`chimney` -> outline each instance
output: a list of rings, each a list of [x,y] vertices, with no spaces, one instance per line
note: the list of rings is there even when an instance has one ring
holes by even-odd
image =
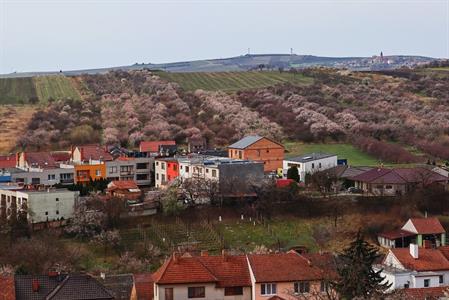
[[[39,281],[36,279],[32,279],[32,289],[33,293],[36,292],[38,292],[40,287]]]
[[[178,253],[174,252],[173,253],[173,261],[176,265],[177,264],[179,260],[179,256]]]
[[[226,249],[222,249],[222,253],[223,261],[227,261],[228,257],[228,255]]]
[[[432,248],[432,244],[430,240],[424,240],[423,242],[425,250],[426,249],[430,249]]]
[[[410,247],[410,254],[414,259],[418,259],[419,257],[419,248],[417,244],[415,244],[411,243],[409,247]]]
[[[48,277],[53,278],[58,276],[59,275],[58,272],[54,271],[49,271],[48,273]]]
[[[201,250],[201,256],[204,257],[208,256],[209,255],[207,250]]]

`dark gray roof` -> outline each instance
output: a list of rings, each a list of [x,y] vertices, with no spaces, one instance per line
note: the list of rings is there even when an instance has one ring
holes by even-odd
[[[308,153],[310,154],[306,154],[296,157],[288,158],[284,160],[298,162],[303,163],[312,161],[326,158],[336,156],[335,154],[317,153]]]
[[[247,136],[227,147],[229,148],[244,149],[258,141],[263,138],[263,137],[256,135],[252,135],[254,136]]]
[[[19,300],[77,300],[100,299],[113,299],[113,297],[97,280],[90,276],[85,274],[72,274],[68,275],[59,275],[55,276],[41,275],[15,275],[16,299]],[[39,281],[39,291],[33,293],[32,286],[33,279]]]
[[[100,277],[96,279],[114,296],[114,299],[119,299],[128,300],[130,299],[134,283],[133,274],[120,274],[118,275],[107,275],[103,278]]]

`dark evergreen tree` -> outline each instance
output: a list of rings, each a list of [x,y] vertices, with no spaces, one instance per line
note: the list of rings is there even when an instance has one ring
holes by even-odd
[[[299,174],[298,168],[295,166],[291,166],[287,171],[287,178],[289,179],[293,179],[295,182],[299,182],[300,179]]]
[[[385,278],[381,276],[382,270],[375,271],[372,266],[380,256],[380,255],[375,247],[364,240],[363,235],[359,232],[355,240],[351,243],[349,247],[344,250],[340,257],[340,262],[337,268],[339,279],[334,284],[335,289],[343,299],[376,299],[384,293],[391,285],[391,283],[383,282]]]

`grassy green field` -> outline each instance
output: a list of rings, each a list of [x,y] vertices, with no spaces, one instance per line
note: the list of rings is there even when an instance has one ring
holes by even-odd
[[[294,218],[285,218],[281,219],[275,219],[271,221],[269,225],[254,224],[254,222],[230,220],[219,224],[219,229],[222,233],[227,247],[241,250],[245,252],[252,251],[257,246],[263,245],[269,248],[275,249],[278,248],[287,249],[293,246],[305,246],[312,251],[316,251],[317,247],[316,243],[312,236],[311,223],[304,219]]]
[[[288,153],[285,155],[288,157],[292,157],[308,153],[317,152],[328,153],[333,154],[337,154],[339,158],[344,158],[348,159],[348,164],[355,166],[373,166],[378,165],[378,161],[376,158],[369,155],[359,150],[353,146],[349,144],[304,144],[296,142],[286,142],[284,144]]]
[[[36,88],[36,92],[40,102],[45,103],[51,98],[55,99],[66,98],[71,98],[76,100],[80,100],[80,95],[73,85],[70,79],[64,76],[60,75],[56,75],[54,76],[42,76],[34,77],[33,81]]]
[[[206,72],[184,73],[157,72],[157,75],[166,80],[178,83],[184,90],[193,91],[199,89],[214,91],[218,90],[229,91],[233,91],[270,86],[280,83],[289,82],[296,84],[307,84],[312,82],[312,79],[303,76],[299,74],[294,74],[286,72],[282,73],[275,71],[263,71],[261,72],[255,71],[249,72]]]
[[[32,78],[0,78],[0,104],[24,104],[29,103],[29,100],[34,97],[37,97],[36,91],[33,83]]]

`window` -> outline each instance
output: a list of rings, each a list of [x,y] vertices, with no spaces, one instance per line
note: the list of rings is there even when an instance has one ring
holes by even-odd
[[[312,168],[313,170],[315,166],[313,162],[312,164]]]
[[[199,287],[188,287],[188,298],[205,298],[205,287],[203,286]]]
[[[163,174],[161,174],[161,181],[164,182],[166,181],[165,175]]]
[[[156,173],[156,180],[159,180],[159,173]]]
[[[269,149],[268,150],[267,148],[266,153],[269,153]]]
[[[384,188],[388,189],[392,189],[393,188],[392,185],[386,185],[386,187]]]
[[[156,166],[159,166],[159,163],[160,162],[156,161]]]
[[[113,167],[109,167],[109,172],[112,173],[117,173],[117,167],[115,166],[111,166]]]
[[[212,172],[212,177],[217,177],[217,171],[213,169]]]
[[[48,174],[48,180],[55,180],[56,176],[55,178],[55,174]]]
[[[189,167],[187,165],[185,168],[185,172],[188,173],[189,173]]]
[[[444,283],[444,276],[443,275],[439,275],[439,282],[440,284]]]
[[[46,210],[45,215],[48,216],[48,211],[47,212]]]
[[[239,151],[239,159],[242,159],[242,151]]]
[[[206,168],[206,173],[209,173],[209,170],[210,169]]]
[[[56,198],[55,201],[58,202],[59,202],[59,198]]]
[[[322,166],[321,161],[319,164],[319,168],[323,167]]]
[[[321,281],[320,286],[320,291],[323,292],[321,293],[328,292],[329,288],[329,282],[325,281]]]
[[[142,170],[143,169],[147,169],[149,168],[149,164],[147,163],[137,163],[136,165],[136,169]]]
[[[174,299],[173,294],[173,288],[165,288],[165,300],[172,300]]]
[[[430,285],[430,279],[424,279],[424,287],[429,287]]]
[[[175,164],[173,164],[173,170],[176,171],[177,171],[177,165]]]
[[[404,284],[404,288],[409,288],[409,284],[410,286],[409,282],[408,282]]]
[[[97,169],[95,172],[95,174],[97,177],[101,176],[101,170]]]
[[[261,295],[275,295],[276,293],[276,284],[274,283],[268,283],[266,284],[261,284]]]
[[[56,210],[56,214],[59,215],[59,210]]]
[[[301,281],[299,282],[295,282],[294,285],[294,292],[297,293],[309,293],[310,289],[310,283],[307,281]]]
[[[225,287],[225,292],[224,290],[225,296],[242,295],[243,295],[243,287],[235,286],[237,287]]]
[[[162,162],[161,165],[161,169],[164,170],[165,170],[165,163]]]

